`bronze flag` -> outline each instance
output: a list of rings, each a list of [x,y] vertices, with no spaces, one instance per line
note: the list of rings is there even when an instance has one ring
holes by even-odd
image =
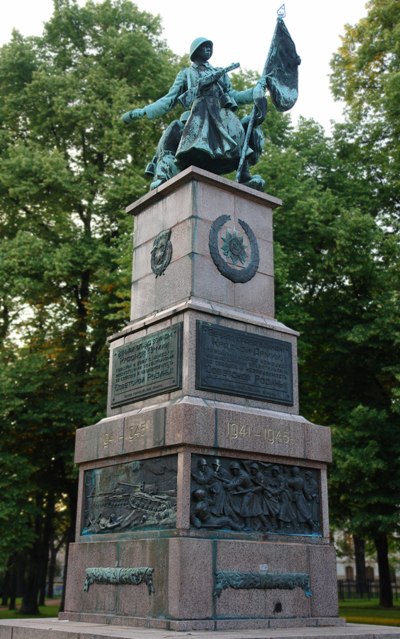
[[[278,111],[286,111],[292,108],[297,101],[298,93],[298,70],[301,60],[296,51],[295,45],[287,29],[282,17],[278,17],[275,30],[271,44],[266,67],[266,85],[268,89],[273,103]]]

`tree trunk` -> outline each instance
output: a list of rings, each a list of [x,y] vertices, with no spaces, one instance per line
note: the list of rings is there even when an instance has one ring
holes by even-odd
[[[40,557],[40,552],[38,552],[38,543],[36,543],[32,549],[31,553],[29,553],[27,571],[24,592],[20,610],[21,614],[34,615],[39,615],[38,599],[40,584],[40,563],[37,558]]]
[[[9,603],[8,610],[16,610],[17,581],[17,573],[20,567],[20,562],[13,564],[9,572],[9,581],[8,585],[9,591],[8,593],[9,597]]]
[[[1,598],[1,602],[2,606],[7,606],[9,594],[10,586],[10,568],[9,566],[4,574],[3,583],[3,589]]]
[[[357,535],[353,535],[353,540],[355,557],[356,575],[356,592],[359,597],[364,597],[366,590],[366,575],[365,552],[365,540]]]
[[[52,542],[53,532],[53,525],[55,501],[55,497],[53,493],[49,491],[46,502],[46,513],[41,546],[41,578],[40,582],[39,605],[45,605],[46,588],[47,574],[50,550],[50,546]]]
[[[35,519],[35,541],[27,555],[27,562],[24,587],[24,591],[22,601],[20,613],[30,615],[39,615],[38,599],[41,581],[41,571],[42,567],[41,563],[42,555],[41,551],[42,531],[42,519],[41,515],[37,515]],[[43,500],[37,496],[36,501],[39,510]]]
[[[16,610],[16,601],[17,595],[21,592],[20,588],[21,588],[22,579],[24,563],[21,555],[16,554],[12,556],[8,570],[8,592],[7,594],[9,599],[8,606],[8,610]]]
[[[387,536],[381,532],[373,538],[377,553],[377,558],[379,573],[379,602],[382,607],[393,608],[393,597],[388,556],[388,543]]]

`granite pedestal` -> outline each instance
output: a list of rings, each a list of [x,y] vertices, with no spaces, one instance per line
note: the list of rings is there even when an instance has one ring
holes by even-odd
[[[110,368],[107,416],[97,424],[76,431],[76,459],[80,472],[76,541],[70,548],[64,620],[185,631],[199,631],[328,626],[338,626],[335,555],[329,537],[326,473],[331,457],[330,429],[311,423],[299,415],[297,372],[296,332],[274,318],[274,286],[272,212],[280,200],[192,167],[128,207],[135,220],[131,321],[122,332],[110,338]]]

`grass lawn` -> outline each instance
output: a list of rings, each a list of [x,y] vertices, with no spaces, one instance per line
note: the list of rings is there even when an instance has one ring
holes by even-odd
[[[377,624],[381,625],[400,626],[400,606],[396,600],[393,608],[383,608],[378,605],[378,599],[347,599],[339,602],[339,615],[345,618],[347,622],[352,623]]]
[[[47,605],[39,607],[40,612],[39,617],[57,617],[59,610],[60,601],[56,600],[50,600]],[[11,611],[4,607],[0,607],[0,619],[14,619],[29,618],[34,616],[32,615],[23,615],[19,613],[19,609],[21,604],[21,600],[17,600],[17,609]],[[37,618],[37,616],[34,617]]]

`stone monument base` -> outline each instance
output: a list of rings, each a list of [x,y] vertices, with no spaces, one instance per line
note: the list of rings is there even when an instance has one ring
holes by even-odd
[[[127,208],[135,217],[135,245],[133,258],[131,322],[119,333],[110,337],[110,362],[107,414],[100,422],[77,430],[75,460],[80,469],[76,539],[70,550],[64,611],[59,622],[107,625],[113,637],[119,626],[165,631],[246,633],[280,628],[340,627],[344,622],[338,618],[335,554],[329,535],[327,481],[327,467],[331,460],[330,429],[311,423],[299,414],[297,362],[297,332],[275,319],[272,212],[281,201],[192,166]]]
[[[51,619],[26,619],[22,620],[6,620],[0,621],[0,639],[101,639],[113,637],[115,639],[166,639],[165,630],[161,630],[121,626],[112,628],[108,625]],[[319,625],[312,627],[295,627],[287,627],[283,629],[268,628],[268,639],[400,639],[400,628],[384,626],[353,624],[346,624],[338,626],[323,627]],[[261,630],[251,630],[247,629],[212,632],[207,634],[207,639],[266,639],[265,629]],[[204,639],[204,632],[190,631],[190,639]],[[179,633],[172,632],[167,636],[173,639],[183,636]]]

